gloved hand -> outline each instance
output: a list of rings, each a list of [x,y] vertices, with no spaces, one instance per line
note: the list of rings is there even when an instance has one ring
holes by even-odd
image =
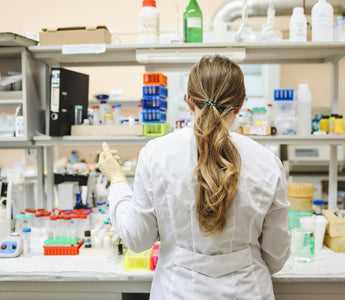
[[[103,149],[99,157],[99,167],[103,175],[109,179],[111,183],[111,184],[119,182],[126,182],[127,184],[126,178],[117,160],[119,160],[119,156],[116,155],[117,151],[115,150],[110,150],[108,144],[104,142],[102,145]]]

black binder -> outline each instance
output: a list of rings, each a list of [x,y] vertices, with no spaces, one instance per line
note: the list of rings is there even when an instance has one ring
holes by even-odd
[[[82,119],[87,118],[88,99],[89,79],[89,75],[84,74],[62,68],[51,68],[51,78],[50,82],[51,86],[50,91],[50,111],[49,134],[51,136],[62,136],[71,134],[71,125],[74,125],[74,105],[82,105]]]

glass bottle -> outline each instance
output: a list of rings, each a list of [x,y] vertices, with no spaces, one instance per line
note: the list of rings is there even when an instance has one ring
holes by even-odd
[[[272,4],[270,4],[267,11],[267,24],[261,33],[261,38],[259,39],[263,42],[271,42],[282,41],[283,37],[282,32],[276,27],[275,26],[275,9],[274,9]]]
[[[196,0],[189,0],[184,12],[184,42],[189,43],[202,43],[203,41],[203,19],[201,10]]]
[[[256,36],[252,29],[248,24],[248,17],[247,4],[247,0],[243,0],[242,13],[242,22],[239,29],[236,33],[235,38],[235,42],[255,42],[256,40]]]

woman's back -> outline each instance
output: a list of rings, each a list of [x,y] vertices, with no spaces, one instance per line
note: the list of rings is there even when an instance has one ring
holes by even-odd
[[[269,270],[266,265],[273,271],[279,270],[289,254],[289,242],[285,223],[281,218],[268,225],[270,236],[261,236],[265,218],[270,211],[271,206],[275,206],[275,212],[284,216],[289,207],[284,194],[285,180],[280,161],[270,151],[248,138],[235,134],[231,134],[231,139],[241,155],[241,170],[238,188],[233,200],[226,212],[226,228],[220,233],[206,235],[200,228],[196,211],[196,197],[198,190],[198,182],[193,172],[197,163],[197,153],[193,129],[186,128],[150,142],[141,152],[141,160],[146,159],[137,171],[146,170],[150,175],[139,177],[148,179],[146,183],[139,183],[152,187],[152,201],[161,243],[160,257],[156,273],[159,283],[154,282],[152,293],[157,295],[157,299],[168,299],[172,295],[179,295],[178,286],[185,286],[182,290],[185,294],[184,299],[202,299],[204,285],[203,280],[212,278],[218,282],[216,286],[222,283],[228,287],[242,281],[244,277],[251,277],[243,299],[255,299],[255,294],[260,299],[273,297],[271,289],[266,289],[271,283]],[[240,299],[237,288],[225,297],[218,296],[213,299]],[[140,188],[134,187],[134,199],[140,198]],[[262,285],[262,289],[253,288]],[[185,295],[195,295],[190,298]],[[278,231],[283,234],[277,236]]]

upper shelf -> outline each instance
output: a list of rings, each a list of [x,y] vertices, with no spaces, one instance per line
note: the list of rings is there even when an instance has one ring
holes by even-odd
[[[111,145],[145,145],[151,138],[144,136],[72,136],[52,137],[44,135],[38,136],[33,137],[35,145],[42,146],[67,145],[97,145],[101,146],[102,142],[106,142]]]
[[[145,145],[153,137],[139,136],[74,136],[52,137],[43,135],[43,136],[34,136],[34,144],[40,146],[69,145],[97,145],[101,146],[102,142],[106,142],[112,145]],[[318,144],[329,145],[336,145],[345,144],[345,135],[316,135],[306,136],[287,135],[283,136],[249,136],[251,138],[259,143],[266,144],[268,143],[273,144],[310,144],[314,145]]]
[[[74,45],[66,50],[66,46],[30,46],[29,50],[34,53],[35,57],[44,61],[51,66],[119,66],[124,65],[128,66],[145,65],[185,65],[193,64],[203,55],[216,53],[229,56],[240,63],[252,64],[259,63],[281,64],[288,63],[321,63],[340,60],[345,54],[345,42],[330,42],[317,43],[313,42],[299,43],[292,43],[288,41],[283,41],[269,44],[263,43],[232,43],[204,44],[206,43],[184,44],[132,45],[107,45],[98,51],[102,53],[82,53],[88,45]],[[94,51],[91,47],[89,51]]]

